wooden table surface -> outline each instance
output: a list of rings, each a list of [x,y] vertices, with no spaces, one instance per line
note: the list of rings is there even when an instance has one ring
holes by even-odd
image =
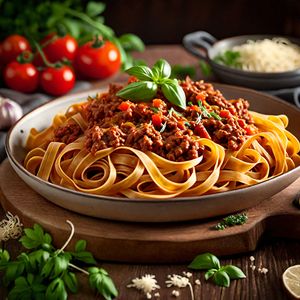
[[[300,264],[300,240],[270,239],[263,238],[256,251],[252,253],[248,253],[221,258],[221,265],[233,264],[241,268],[245,273],[247,278],[242,280],[232,281],[230,288],[224,288],[218,287],[204,280],[204,272],[193,272],[192,282],[196,279],[200,279],[202,285],[193,285],[195,295],[195,299],[231,299],[266,299],[275,300],[288,299],[282,283],[281,276],[285,269],[294,264]],[[119,295],[118,299],[127,300],[134,300],[147,299],[144,295],[134,289],[130,289],[125,286],[130,283],[131,279],[147,274],[154,274],[161,288],[159,291],[161,300],[170,299],[191,299],[188,288],[180,289],[180,296],[177,298],[171,295],[173,288],[167,288],[165,284],[168,274],[182,274],[183,271],[187,271],[186,265],[179,264],[169,265],[156,265],[124,264],[108,262],[99,262],[99,264],[109,272],[115,283],[119,291]],[[138,53],[136,57],[142,58],[151,64],[161,57],[165,58],[172,64],[187,64],[198,65],[198,60],[187,53],[182,47],[175,45],[167,46],[149,46],[144,53]],[[79,275],[81,288],[78,294],[70,297],[70,299],[103,299],[93,295],[89,290],[86,277]],[[17,241],[8,241],[2,245],[14,256],[18,255],[22,251]],[[260,264],[270,271],[265,275],[251,270],[249,266],[250,262],[249,258],[252,254],[255,258],[255,263],[258,268]],[[0,299],[5,299],[6,291],[2,286],[0,289]],[[119,81],[126,80],[126,76],[120,75],[114,78],[114,81]],[[104,85],[109,81],[92,83],[95,88]],[[4,217],[4,211],[0,207],[0,218]]]

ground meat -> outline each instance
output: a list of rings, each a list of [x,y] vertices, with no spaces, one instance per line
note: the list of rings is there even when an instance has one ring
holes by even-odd
[[[126,146],[135,148],[144,152],[151,151],[167,159],[174,161],[181,161],[193,159],[202,155],[205,149],[201,144],[200,138],[209,138],[227,148],[233,150],[238,150],[247,138],[247,132],[255,131],[252,118],[248,111],[249,103],[242,99],[227,101],[220,91],[214,89],[212,85],[202,81],[194,82],[188,78],[180,83],[186,95],[188,107],[184,110],[171,104],[159,89],[154,99],[146,102],[124,100],[115,94],[123,87],[119,85],[110,85],[109,92],[99,95],[85,104],[83,115],[89,125],[85,133],[85,147],[93,153],[105,148],[112,147]],[[56,131],[56,138],[68,142],[72,139],[76,139],[82,132],[78,132],[78,126],[63,126]],[[226,117],[218,117],[221,111],[230,114]],[[250,131],[248,126],[252,126]]]
[[[66,124],[57,128],[54,132],[54,141],[59,142],[61,142],[67,144],[74,142],[82,133],[82,131],[79,125],[77,124],[71,123],[67,123],[69,124]]]

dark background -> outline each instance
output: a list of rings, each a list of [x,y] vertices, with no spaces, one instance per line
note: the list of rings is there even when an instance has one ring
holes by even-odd
[[[199,30],[203,30],[207,31],[219,39],[235,35],[263,33],[287,35],[296,37],[300,37],[300,0],[224,0],[222,1],[216,0],[132,0],[110,0],[105,2],[107,6],[104,15],[106,24],[112,27],[118,35],[129,32],[137,34],[144,40],[146,44],[164,44],[181,43],[183,36],[188,33]]]

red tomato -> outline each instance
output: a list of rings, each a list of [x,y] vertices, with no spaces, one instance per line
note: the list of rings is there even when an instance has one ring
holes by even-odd
[[[232,116],[229,110],[221,110],[219,114],[220,117],[223,118],[231,118]]]
[[[63,59],[64,58],[73,61],[75,57],[76,52],[78,48],[78,44],[76,40],[71,36],[67,34],[63,36],[62,37],[58,36],[54,38],[55,33],[52,33],[48,35],[42,40],[41,45],[46,45],[43,49],[44,53],[49,61],[53,63]]]
[[[12,61],[16,59],[18,55],[22,53],[24,51],[31,51],[31,49],[30,45],[28,41],[25,37],[18,35],[10,35],[3,41],[2,46],[2,61],[3,61],[7,64]]]
[[[77,52],[75,59],[75,67],[79,73],[86,77],[90,78],[99,79],[103,79],[113,75],[114,74],[119,71],[121,64],[121,58],[120,53],[118,49],[114,44],[109,41],[105,41],[101,46],[95,46],[95,42],[89,42],[80,47]]]
[[[162,118],[159,114],[156,114],[152,115],[152,122],[154,126],[159,127],[162,125]]]
[[[13,89],[21,92],[28,93],[32,92],[36,90],[38,86],[38,72],[34,65],[30,63],[21,63],[14,61],[16,62],[12,62],[7,65],[4,71],[4,79],[7,86]]]
[[[41,85],[44,91],[51,95],[55,96],[59,96],[65,94],[73,88],[75,83],[75,76],[73,71],[70,67],[66,66],[63,66],[58,68],[48,67],[42,72],[41,77]]]
[[[211,138],[209,134],[203,124],[199,123],[201,124],[198,124],[195,128],[195,133],[202,138],[212,139]]]
[[[130,103],[126,101],[124,102],[123,102],[117,107],[122,111],[127,111],[130,107]]]

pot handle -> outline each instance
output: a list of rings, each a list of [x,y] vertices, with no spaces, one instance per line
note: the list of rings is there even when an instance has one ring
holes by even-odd
[[[184,36],[183,40],[183,44],[186,49],[193,54],[198,57],[205,60],[208,60],[208,56],[207,53],[208,51],[217,40],[217,39],[207,32],[203,31],[198,31],[196,32],[190,33]]]
[[[300,107],[300,87],[299,87],[294,90],[294,94],[293,97],[294,95],[294,100],[295,104],[299,109]]]

